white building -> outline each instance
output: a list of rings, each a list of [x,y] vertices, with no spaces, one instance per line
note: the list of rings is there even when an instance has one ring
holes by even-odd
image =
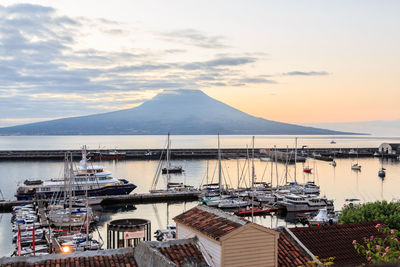
[[[210,266],[278,266],[278,243],[279,233],[273,230],[229,214],[217,209],[200,205],[174,218],[177,228],[177,239],[183,239],[197,237],[199,243],[199,247]]]
[[[400,144],[398,143],[382,143],[379,147],[379,152],[384,154],[399,155],[400,153]]]

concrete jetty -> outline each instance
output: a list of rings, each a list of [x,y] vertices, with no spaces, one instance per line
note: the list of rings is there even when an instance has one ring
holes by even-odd
[[[126,195],[103,196],[99,197],[103,200],[99,204],[103,206],[117,204],[135,204],[156,203],[160,202],[181,201],[191,201],[198,200],[201,193],[200,191],[194,191],[192,192],[181,192],[159,193],[137,193]],[[33,203],[36,200],[29,200],[25,201],[4,201],[0,202],[0,212],[11,212],[13,206],[18,206],[20,205]],[[43,200],[43,199],[39,202],[43,204],[49,200]],[[41,218],[44,223],[45,219]]]
[[[77,160],[81,158],[81,150],[2,150],[0,153],[0,161],[11,160],[63,160],[66,152],[72,153],[73,158]],[[298,162],[304,161],[304,157],[313,157],[313,154],[321,154],[321,159],[324,157],[333,157],[335,154],[335,158],[355,156],[349,151],[356,151],[357,148],[303,148],[298,150]],[[218,149],[192,149],[171,149],[171,159],[216,159],[218,155]],[[116,157],[118,159],[149,160],[159,160],[163,152],[165,154],[162,149],[119,149],[118,152],[124,152]],[[243,148],[225,148],[221,149],[222,157],[226,159],[235,158],[245,158],[248,154],[252,154],[251,149]],[[288,158],[290,163],[294,163],[294,153],[292,148],[288,153],[286,148],[277,148],[278,161],[283,162]],[[94,160],[99,159],[99,155],[103,155],[102,160],[114,159],[109,155],[116,150],[88,150],[89,154]],[[253,150],[256,158],[267,157],[274,158],[274,148],[257,148]],[[374,153],[378,151],[378,148],[363,148],[358,150],[358,157],[372,157]]]

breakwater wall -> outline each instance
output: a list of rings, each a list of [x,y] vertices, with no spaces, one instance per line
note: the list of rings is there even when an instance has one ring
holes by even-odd
[[[165,158],[165,151],[161,149],[119,149],[116,154],[114,150],[88,150],[88,157],[94,160],[126,159],[143,160],[158,160],[163,155]],[[0,150],[0,161],[11,160],[63,160],[66,152],[72,153],[73,158],[77,160],[81,158],[81,150]],[[357,151],[358,157],[372,157],[379,148],[364,148],[360,149],[354,148],[305,148],[303,149],[298,149],[298,162],[304,161],[304,157],[313,157],[318,159],[325,160],[334,157],[338,158],[355,157],[354,151]],[[218,149],[170,149],[171,159],[216,159],[218,155]],[[251,158],[252,153],[252,149],[240,148],[225,148],[221,150],[223,159],[245,158],[248,154]],[[294,154],[293,149],[287,152],[287,148],[277,148],[278,160],[285,163],[288,157],[290,163],[294,161]],[[273,158],[275,154],[274,148],[255,148],[254,154],[256,158],[268,157]],[[383,155],[387,157],[391,155]]]

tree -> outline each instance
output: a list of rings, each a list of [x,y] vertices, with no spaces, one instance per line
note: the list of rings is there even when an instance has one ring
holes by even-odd
[[[364,255],[369,263],[400,263],[400,236],[399,231],[380,224],[377,224],[376,227],[379,232],[383,234],[383,237],[370,236],[369,238],[365,237],[361,243],[359,243],[354,239],[353,244],[358,253]]]
[[[339,218],[339,223],[351,223],[373,221],[380,221],[384,224],[393,229],[400,230],[400,202],[377,201],[377,202],[355,205],[351,204],[344,208]]]

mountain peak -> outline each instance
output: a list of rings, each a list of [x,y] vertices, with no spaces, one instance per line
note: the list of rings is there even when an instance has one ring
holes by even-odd
[[[192,135],[201,134],[249,134],[253,135],[260,134],[343,134],[346,133],[272,121],[255,117],[236,109],[210,97],[200,90],[193,90],[181,89],[179,90],[165,90],[138,107],[101,114],[47,121],[4,128],[0,128],[0,135],[81,135],[149,134],[165,134],[169,132],[173,134],[188,134]]]

